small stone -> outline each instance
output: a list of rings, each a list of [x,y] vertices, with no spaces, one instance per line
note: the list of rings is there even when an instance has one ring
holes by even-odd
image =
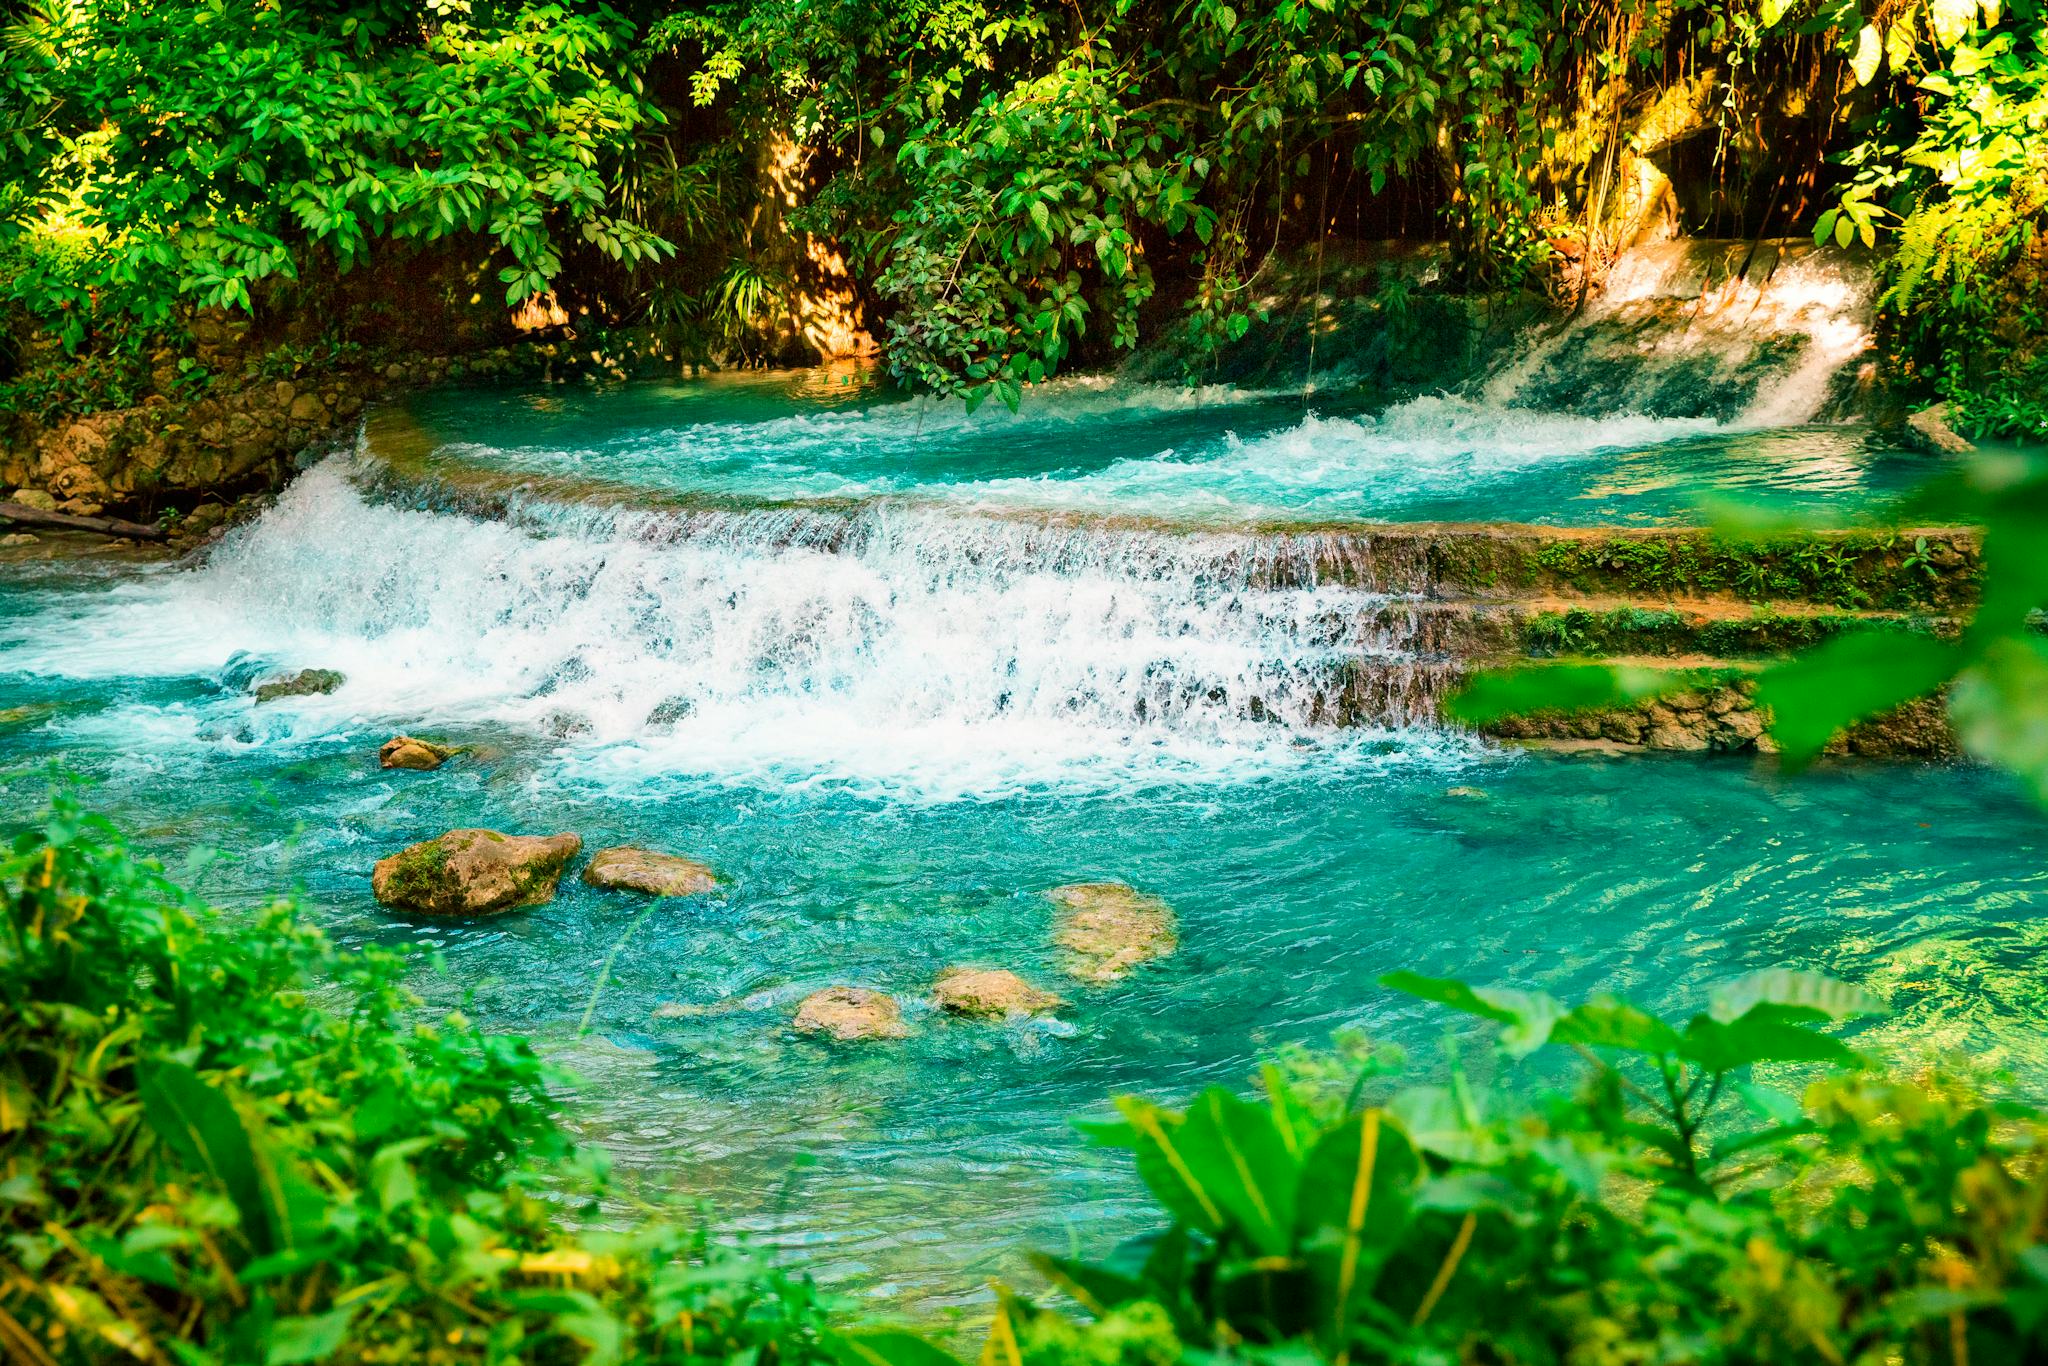
[[[0,548],[20,547],[37,544],[40,538],[32,533],[20,532],[0,535]]]
[[[1081,981],[1104,985],[1119,980],[1138,964],[1170,954],[1177,948],[1176,917],[1165,901],[1117,882],[1072,884],[1052,889],[1045,894],[1063,910],[1052,938],[1072,956],[1066,970]]]
[[[801,1033],[826,1033],[839,1042],[900,1038],[907,1035],[897,1002],[887,994],[857,987],[835,986],[812,994],[802,1001],[794,1018],[794,1027]]]
[[[85,517],[98,517],[104,510],[103,504],[83,498],[67,498],[58,504],[58,511],[71,515]]]
[[[937,1006],[951,1013],[978,1018],[1006,1018],[1056,1010],[1067,1002],[1056,994],[1033,987],[1014,973],[1006,970],[954,967],[943,972],[934,984],[933,999]]]
[[[630,846],[605,848],[596,853],[582,875],[584,882],[597,887],[641,892],[660,897],[680,897],[710,892],[718,887],[719,881],[712,869],[698,861]]]
[[[269,679],[257,685],[253,693],[258,704],[284,697],[332,694],[346,682],[345,675],[333,670],[307,669]]]
[[[1483,789],[1471,786],[1454,786],[1446,789],[1445,793],[1446,797],[1470,800],[1490,800],[1490,794]]]
[[[553,899],[563,868],[581,850],[581,838],[570,832],[547,837],[510,836],[493,831],[473,828],[453,830],[378,861],[373,870],[373,891],[379,903],[427,915],[474,916],[545,903]]]
[[[388,740],[380,747],[379,758],[381,767],[425,771],[436,769],[460,751],[410,736],[402,735]]]
[[[10,495],[8,500],[39,511],[52,512],[57,510],[58,500],[47,491],[30,488],[18,488]]]

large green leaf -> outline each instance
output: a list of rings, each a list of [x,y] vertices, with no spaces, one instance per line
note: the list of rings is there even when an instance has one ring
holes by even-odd
[[[1456,979],[1429,978],[1411,972],[1401,971],[1385,975],[1379,980],[1383,986],[1504,1024],[1501,1041],[1511,1055],[1523,1056],[1548,1042],[1556,1022],[1566,1015],[1561,1003],[1545,993],[1498,987],[1474,987]]]
[[[286,1317],[275,1320],[269,1330],[265,1358],[266,1366],[288,1366],[323,1361],[334,1354],[346,1338],[356,1306],[352,1305],[318,1315]]]
[[[1132,1128],[1132,1147],[1140,1177],[1170,1216],[1191,1227],[1215,1234],[1225,1225],[1225,1212],[1191,1165],[1182,1148],[1183,1117],[1138,1097],[1119,1097],[1117,1103]]]
[[[1334,1257],[1317,1259],[1327,1270],[1328,1284],[1323,1287],[1335,1325],[1347,1324],[1354,1307],[1376,1278],[1379,1267],[1407,1230],[1416,1188],[1423,1170],[1421,1158],[1396,1122],[1384,1111],[1371,1109],[1351,1115],[1317,1141],[1303,1166],[1300,1212],[1304,1230],[1318,1246],[1327,1246],[1328,1234],[1335,1233]]]
[[[1101,1315],[1119,1306],[1143,1298],[1146,1289],[1138,1280],[1106,1269],[1076,1260],[1034,1253],[1028,1259],[1053,1285],[1068,1295],[1090,1313]]]
[[[1960,668],[1964,657],[1956,644],[1908,632],[1867,630],[1843,634],[1793,659],[1766,670],[1758,682],[1757,700],[1772,711],[1771,733],[1787,762],[1795,766],[1811,762],[1843,728],[1936,690]]]
[[[1422,1150],[1456,1162],[1485,1163],[1494,1159],[1497,1146],[1477,1115],[1450,1088],[1439,1086],[1404,1087],[1389,1103],[1388,1109],[1412,1143]]]
[[[1552,1028],[1551,1039],[1558,1043],[1614,1048],[1651,1055],[1669,1055],[1678,1051],[1681,1039],[1676,1030],[1662,1020],[1618,999],[1603,997],[1593,999],[1565,1013]]]
[[[1815,1014],[1810,1008],[1757,1005],[1732,1022],[1722,1022],[1703,1014],[1692,1019],[1683,1037],[1683,1056],[1709,1072],[1727,1072],[1759,1062],[1824,1062],[1842,1066],[1861,1066],[1863,1058],[1834,1037],[1819,1032],[1811,1025]]]
[[[1255,1249],[1268,1256],[1281,1256],[1291,1250],[1299,1168],[1268,1107],[1248,1102],[1219,1087],[1204,1092],[1190,1107],[1179,1131],[1180,1151],[1195,1180]]]
[[[274,1179],[275,1167],[266,1153],[259,1156],[257,1144],[231,1099],[205,1082],[191,1067],[179,1062],[151,1058],[138,1066],[138,1088],[148,1123],[170,1154],[188,1169],[205,1175],[222,1187],[240,1215],[240,1232],[250,1251],[258,1255],[276,1253],[289,1243],[290,1214]]]
[[[963,1366],[959,1359],[916,1334],[898,1330],[876,1329],[825,1333],[822,1344],[839,1366]]]
[[[1714,989],[1710,997],[1709,1013],[1713,1019],[1724,1023],[1736,1020],[1759,1004],[1804,1009],[1837,1021],[1857,1016],[1883,1014],[1887,1010],[1884,1002],[1867,990],[1820,973],[1777,968],[1754,972]]]

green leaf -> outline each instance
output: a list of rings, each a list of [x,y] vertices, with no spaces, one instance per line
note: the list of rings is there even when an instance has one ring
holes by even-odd
[[[1866,24],[1859,32],[1855,49],[1850,65],[1858,85],[1868,85],[1876,76],[1884,58],[1884,50],[1882,38],[1874,25]]]
[[[1139,1175],[1167,1212],[1191,1227],[1213,1233],[1224,1228],[1225,1213],[1181,1149],[1182,1118],[1138,1097],[1120,1097],[1116,1102],[1135,1132],[1134,1149]]]
[[[1455,979],[1431,979],[1404,970],[1381,977],[1380,985],[1507,1025],[1501,1035],[1502,1044],[1512,1056],[1524,1056],[1549,1041],[1553,1027],[1565,1014],[1562,1006],[1549,994],[1497,987],[1475,988]]]
[[[919,1336],[905,1331],[879,1329],[825,1333],[822,1344],[838,1366],[963,1366],[957,1358]]]
[[[1145,1290],[1138,1280],[1075,1260],[1034,1253],[1028,1259],[1053,1285],[1068,1295],[1090,1313],[1100,1316],[1120,1306],[1144,1298]]]
[[[1884,1002],[1865,989],[1820,973],[1778,968],[1751,973],[1715,989],[1710,996],[1709,1016],[1723,1023],[1734,1021],[1761,1004],[1808,1010],[1835,1021],[1860,1016],[1886,1014]]]
[[[1709,1072],[1728,1072],[1760,1062],[1824,1062],[1842,1066],[1860,1066],[1865,1060],[1839,1040],[1816,1031],[1812,1024],[1812,1011],[1760,1004],[1732,1022],[1723,1023],[1705,1015],[1694,1017],[1683,1036],[1682,1055]]]
[[[355,1308],[352,1304],[320,1315],[286,1317],[275,1320],[270,1328],[265,1358],[267,1366],[285,1366],[322,1361],[333,1354],[345,1341]]]
[[[1767,669],[1758,682],[1757,701],[1772,712],[1771,732],[1787,762],[1796,767],[1811,762],[1841,729],[1936,690],[1954,674],[1963,660],[1957,645],[1924,635],[1895,631],[1864,630],[1841,635],[1791,661]]]
[[[1662,1020],[1627,1003],[1613,998],[1596,998],[1569,1011],[1552,1028],[1551,1041],[1563,1044],[1614,1048],[1654,1056],[1675,1054],[1680,1048],[1680,1035]]]
[[[1189,1172],[1214,1204],[1255,1249],[1267,1256],[1284,1256],[1291,1247],[1299,1169],[1268,1108],[1239,1098],[1221,1087],[1207,1089],[1190,1107],[1178,1132],[1179,1150]]]
[[[255,1254],[273,1253],[283,1246],[288,1225],[281,1200],[275,1199],[264,1176],[254,1142],[233,1103],[182,1062],[146,1059],[138,1066],[138,1088],[148,1123],[168,1151],[189,1169],[206,1175],[223,1188],[238,1212],[242,1237]]]

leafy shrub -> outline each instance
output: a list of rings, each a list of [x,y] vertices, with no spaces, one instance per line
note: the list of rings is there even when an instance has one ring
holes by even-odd
[[[616,1233],[583,1225],[603,1189],[598,1166],[576,1153],[557,1124],[540,1060],[522,1041],[483,1033],[461,1017],[426,1025],[400,982],[406,963],[389,953],[341,953],[278,905],[251,924],[230,925],[124,852],[108,825],[61,799],[43,826],[20,837],[0,869],[0,1328],[10,1361],[288,1364],[329,1358],[401,1362],[801,1362],[815,1358],[822,1310],[807,1282],[774,1274],[697,1233],[651,1223]]]
[[[1545,994],[1395,974],[1386,984],[1498,1024],[1509,1055],[1567,1046],[1587,1065],[1577,1091],[1522,1100],[1478,1086],[1455,1066],[1447,1084],[1391,1087],[1373,1054],[1266,1068],[1256,1100],[1214,1087],[1181,1110],[1125,1097],[1117,1123],[1089,1126],[1097,1141],[1127,1150],[1167,1222],[1099,1261],[1039,1258],[1046,1275],[1094,1319],[1088,1326],[1029,1300],[1006,1299],[984,1360],[1024,1360],[1495,1363],[2018,1362],[2048,1350],[2048,1111],[1984,1099],[1952,1074],[1889,1080],[1822,1025],[1879,1008],[1861,989],[1815,975],[1773,969],[1728,984],[1681,1027],[1608,997],[1569,1009]],[[1800,1096],[1754,1075],[1762,1064],[1825,1070]]]

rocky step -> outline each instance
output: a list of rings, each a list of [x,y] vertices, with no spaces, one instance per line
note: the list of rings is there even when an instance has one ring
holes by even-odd
[[[1769,712],[1755,701],[1759,661],[1682,656],[1616,657],[1600,660],[1605,664],[1687,672],[1693,684],[1638,702],[1574,710],[1539,708],[1499,718],[1479,728],[1488,736],[1544,748],[1687,753],[1775,752],[1768,732]],[[1873,757],[1948,758],[1960,755],[1942,697],[1934,696],[1909,702],[1846,730],[1824,752]]]
[[[1439,660],[1498,661],[1518,656],[1694,655],[1744,659],[1777,657],[1807,648],[1848,630],[1878,628],[1953,637],[1962,627],[1958,617],[1935,611],[1850,609],[1798,602],[1751,603],[1727,599],[1697,598],[1652,602],[1613,596],[1576,597],[1546,593],[1518,599],[1460,598],[1394,598],[1378,604],[1329,629],[1327,639],[1366,658],[1380,656]]]

